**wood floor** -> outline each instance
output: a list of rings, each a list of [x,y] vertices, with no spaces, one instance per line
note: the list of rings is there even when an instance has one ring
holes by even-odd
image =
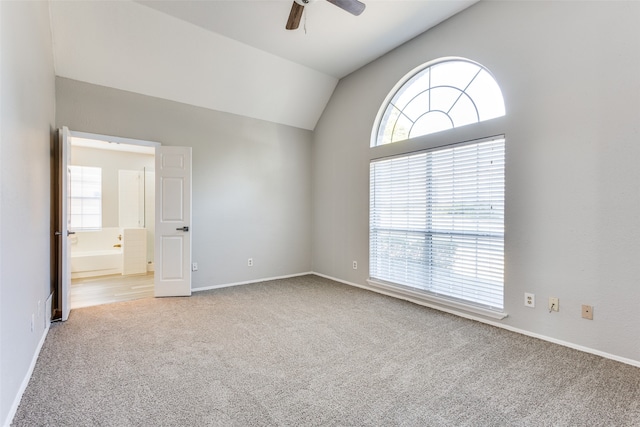
[[[70,305],[71,309],[124,301],[153,297],[154,293],[154,273],[150,272],[145,275],[133,275],[123,276],[119,274],[114,275],[76,279],[72,279],[70,291]]]

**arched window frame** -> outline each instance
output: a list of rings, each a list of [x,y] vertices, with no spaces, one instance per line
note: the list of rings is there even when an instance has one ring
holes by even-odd
[[[451,148],[483,145],[495,140],[504,153],[506,137],[505,130],[506,126],[504,100],[498,81],[488,69],[479,63],[464,58],[448,57],[434,60],[415,68],[405,75],[391,90],[381,105],[372,129],[369,155],[370,165],[370,175],[369,262],[369,277],[367,281],[373,289],[379,289],[384,293],[402,298],[410,297],[429,304],[434,303],[446,310],[452,310],[466,316],[470,313],[479,314],[490,318],[501,319],[507,316],[502,304],[495,306],[443,295],[430,289],[424,290],[415,288],[407,283],[390,278],[381,277],[373,270],[374,260],[373,235],[375,226],[372,214],[375,210],[372,201],[376,196],[373,192],[378,183],[380,176],[374,169],[378,169],[378,164],[394,158],[407,158],[422,152],[446,152]],[[503,115],[447,130],[431,133],[380,145],[375,145],[381,120],[390,101],[403,86],[417,74],[429,67],[451,60],[460,60],[472,63],[480,67],[488,73],[498,87],[501,101],[504,109]],[[502,240],[504,243],[504,206],[502,214]],[[500,297],[504,302],[504,278]],[[502,201],[504,205],[504,189],[503,185],[502,190]],[[504,261],[504,251],[500,258]]]
[[[460,57],[446,57],[430,61],[415,68],[408,73],[401,79],[398,82],[388,94],[381,106],[376,117],[372,131],[370,142],[370,147],[378,147],[392,143],[413,139],[428,135],[479,123],[506,115],[506,110],[502,93],[496,79],[489,69],[479,63],[469,59]],[[396,97],[415,77],[439,65],[449,62],[455,62],[455,61],[468,63],[478,67],[478,74],[484,71],[491,81],[495,86],[494,96],[499,95],[501,114],[496,114],[486,118],[480,117],[478,110],[477,102],[486,102],[488,100],[471,97],[467,92],[469,86],[477,76],[477,75],[469,82],[465,88],[447,86],[451,89],[460,91],[460,95],[458,99],[464,97],[472,103],[475,109],[477,116],[477,120],[473,122],[466,122],[457,126],[453,121],[450,129],[444,129],[433,132],[421,133],[413,137],[409,137],[405,139],[385,142],[380,143],[380,132],[385,114]],[[435,110],[427,109],[421,112],[423,116],[429,113],[439,111]],[[446,86],[430,86],[427,90],[439,89]],[[408,108],[409,102],[400,110],[400,114]],[[452,120],[447,112],[440,111],[443,113]],[[497,98],[493,98],[489,101],[495,101]]]

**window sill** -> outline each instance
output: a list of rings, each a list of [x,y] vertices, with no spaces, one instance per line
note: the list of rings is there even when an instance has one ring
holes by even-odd
[[[413,302],[422,305],[465,317],[468,317],[473,314],[500,320],[509,316],[506,312],[492,310],[468,304],[429,294],[418,290],[414,290],[384,282],[368,279],[367,283],[371,286],[372,290],[376,290],[384,294]]]

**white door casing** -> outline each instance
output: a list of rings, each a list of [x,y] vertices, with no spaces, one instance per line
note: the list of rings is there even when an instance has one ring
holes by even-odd
[[[155,177],[156,181],[155,276],[155,297],[178,296],[191,296],[191,290],[191,174],[191,147],[177,147],[161,146],[156,148],[156,166]]]
[[[71,276],[70,242],[69,235],[76,234],[70,228],[70,200],[71,192],[69,167],[71,162],[71,138],[77,138],[140,146],[153,147],[157,149],[161,144],[155,142],[81,132],[71,131],[66,127],[61,127],[58,131],[57,163],[58,169],[58,204],[58,222],[55,233],[57,241],[56,247],[58,266],[58,308],[60,312],[60,319],[64,321],[68,319],[71,309],[70,298]],[[190,195],[190,178],[189,180],[189,197]],[[189,216],[190,214],[190,198],[189,200]],[[190,167],[190,155],[189,157],[189,169]]]
[[[59,305],[61,312],[61,320],[66,322],[70,313],[70,289],[71,283],[69,234],[75,234],[69,230],[70,173],[69,169],[71,152],[70,139],[71,134],[67,127],[59,128],[58,149],[59,187],[59,218],[58,231],[56,232],[59,257],[58,276],[60,294],[59,299]]]

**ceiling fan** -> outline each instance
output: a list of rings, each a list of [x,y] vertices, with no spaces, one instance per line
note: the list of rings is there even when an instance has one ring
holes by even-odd
[[[294,0],[286,26],[286,30],[293,30],[298,28],[302,15],[304,6],[316,0]],[[366,6],[365,4],[358,0],[325,0],[336,6],[356,16],[360,15],[364,10]]]

